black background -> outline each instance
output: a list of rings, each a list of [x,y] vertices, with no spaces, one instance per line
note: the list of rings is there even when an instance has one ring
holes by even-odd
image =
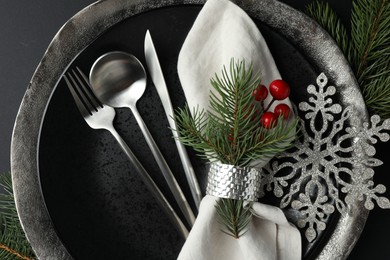
[[[13,125],[21,100],[35,69],[54,35],[69,18],[88,5],[94,2],[93,0],[80,0],[76,1],[60,0],[18,1],[9,1],[1,0],[0,5],[0,122],[0,172],[6,172],[10,170],[10,145]],[[390,232],[390,211],[377,208],[371,212],[363,233],[348,259],[389,259],[387,249]],[[389,168],[387,162],[389,143],[377,145],[379,159],[385,161],[386,165],[377,168],[375,182],[390,186]],[[352,4],[350,0],[327,0],[340,16],[344,23],[348,26],[350,19],[350,10]],[[312,2],[308,0],[284,0],[284,2],[298,9],[303,9],[306,4]]]

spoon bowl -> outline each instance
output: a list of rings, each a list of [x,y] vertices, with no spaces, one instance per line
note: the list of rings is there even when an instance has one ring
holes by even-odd
[[[136,102],[143,94],[146,88],[146,72],[140,61],[133,55],[123,52],[116,51],[107,53],[98,58],[93,65],[90,72],[90,83],[95,94],[101,102],[113,107],[126,107],[135,106]]]

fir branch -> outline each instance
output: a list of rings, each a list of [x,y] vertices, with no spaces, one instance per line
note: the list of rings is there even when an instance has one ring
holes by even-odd
[[[245,61],[235,63],[233,59],[228,70],[224,67],[220,77],[216,74],[211,83],[213,90],[210,94],[210,111],[195,109],[191,115],[189,108],[177,109],[174,118],[177,122],[179,139],[185,145],[192,147],[195,151],[200,152],[200,156],[211,161],[238,166],[245,166],[257,159],[266,159],[289,148],[295,138],[295,129],[299,120],[284,121],[281,116],[273,129],[261,128],[260,121],[263,112],[262,103],[255,103],[252,94],[260,82],[260,76],[252,74],[252,66],[246,67]],[[250,210],[243,208],[243,202],[238,200],[220,199],[216,206],[219,222],[223,226],[222,231],[236,238],[244,234],[251,216]]]
[[[18,259],[27,260],[31,260],[33,259],[26,256],[22,255],[16,251],[2,244],[0,244],[0,250],[4,250],[5,254],[2,254],[2,256],[6,256],[7,259],[15,258]]]
[[[0,184],[4,191],[0,196],[0,218],[1,222],[0,233],[0,259],[5,259],[16,260],[20,259],[29,260],[35,259],[33,251],[28,241],[20,224],[16,209],[12,188],[11,173],[7,173],[5,174],[0,174]]]
[[[271,130],[267,130],[263,128],[259,128],[256,130],[260,133],[254,134],[257,136],[262,138],[248,140],[248,149],[246,150],[245,159],[242,163],[243,165],[247,165],[251,162],[259,158],[266,159],[271,159],[275,154],[280,153],[292,147],[296,138],[296,132],[299,132],[298,125],[298,120],[290,121],[285,121],[283,117],[279,117],[275,127]]]
[[[235,64],[234,59],[230,65],[229,74],[225,67],[222,72],[222,78],[216,76],[211,80],[211,84],[215,92],[212,91],[210,95],[210,107],[212,111],[207,111],[195,109],[192,117],[188,107],[177,110],[174,117],[177,123],[179,136],[182,143],[193,148],[196,152],[201,152],[201,156],[210,160],[238,166],[244,166],[254,159],[261,157],[266,159],[269,154],[274,155],[287,149],[289,145],[281,146],[280,143],[291,144],[295,136],[295,129],[297,121],[285,123],[282,119],[273,129],[266,129],[258,126],[263,111],[261,107],[253,104],[253,98],[251,95],[260,81],[259,76],[253,76],[251,67],[247,68],[244,61]]]
[[[218,145],[213,144],[219,142],[211,142],[206,136],[212,136],[217,139],[217,133],[208,132],[211,128],[207,126],[207,121],[205,110],[199,111],[197,107],[193,112],[193,116],[192,117],[189,109],[187,105],[183,108],[178,108],[175,112],[174,118],[178,126],[177,130],[180,137],[180,141],[185,145],[192,147],[198,154],[198,155],[204,159],[208,159],[213,162],[219,160],[218,154],[224,153],[218,149]]]
[[[373,113],[377,113],[383,118],[390,118],[390,36],[390,2],[387,0],[359,0],[353,3],[351,34],[351,61],[354,67],[357,78],[367,105]]]
[[[389,55],[390,31],[388,30],[390,25],[390,6],[388,0],[361,0],[353,2],[351,36],[351,46],[353,55],[352,60],[355,67],[356,74],[360,82],[362,82],[362,78],[371,61],[376,59],[383,55]]]
[[[252,214],[249,207],[244,208],[242,200],[235,200],[222,198],[218,200],[216,205],[215,205],[218,216],[218,222],[225,228],[221,231],[237,239],[241,236],[246,233],[247,229],[246,228],[250,221]]]
[[[353,6],[351,20],[351,35],[349,36],[345,28],[341,23],[336,14],[327,4],[317,1],[307,6],[306,12],[322,26],[336,41],[349,61],[357,79],[363,95],[367,107],[372,113],[376,113],[383,119],[390,118],[390,1],[386,0],[355,0]]]

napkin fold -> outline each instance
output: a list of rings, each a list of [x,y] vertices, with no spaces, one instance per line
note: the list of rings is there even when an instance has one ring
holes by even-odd
[[[210,79],[214,77],[216,73],[220,76],[220,72],[224,65],[228,67],[233,57],[236,61],[245,59],[248,65],[252,63],[254,73],[261,72],[262,85],[268,86],[272,81],[281,77],[272,56],[264,39],[257,27],[246,13],[236,5],[227,0],[208,0],[199,14],[184,43],[180,52],[178,62],[178,74],[190,109],[197,107],[201,110],[208,110],[210,90],[211,88]],[[218,198],[207,195],[202,201],[197,219],[179,255],[178,260],[253,260],[293,260],[301,258],[301,239],[299,231],[287,221],[286,217],[279,208],[259,203],[253,203],[251,209],[253,215],[247,232],[237,240],[221,232],[217,219],[215,205]],[[269,103],[273,97],[269,95],[265,101],[265,105]],[[291,107],[291,102],[287,99],[282,101]],[[264,166],[268,161],[261,161],[259,167]],[[275,106],[280,102],[274,102],[271,109]]]
[[[201,202],[198,215],[194,225],[178,257],[179,260],[279,260],[296,260],[301,259],[301,237],[299,231],[292,225],[287,220],[282,210],[276,207],[256,202],[253,204],[251,209],[253,216],[248,228],[247,232],[238,239],[232,237],[221,232],[216,213],[215,205],[218,198],[208,195],[206,195]]]
[[[210,90],[210,79],[214,77],[216,72],[220,77],[220,72],[224,66],[228,67],[233,57],[236,61],[245,59],[248,65],[252,61],[253,73],[260,72],[261,74],[262,84],[268,87],[273,80],[282,79],[274,60],[262,35],[257,27],[248,15],[238,6],[227,0],[208,0],[200,12],[183,45],[178,58],[178,73],[188,104],[190,108],[199,106],[199,111],[208,109]],[[285,103],[291,107],[291,103],[289,99],[281,101],[275,101],[270,109],[272,110],[279,103]],[[264,103],[267,104],[273,99],[269,94]]]

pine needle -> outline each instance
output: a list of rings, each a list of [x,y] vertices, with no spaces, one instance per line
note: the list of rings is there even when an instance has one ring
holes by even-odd
[[[317,1],[307,6],[306,12],[322,26],[333,37],[340,47],[349,61],[357,79],[367,106],[371,113],[376,113],[383,119],[390,118],[390,0],[355,0],[353,4],[351,20],[351,34],[349,35],[334,11],[325,3]]]
[[[35,259],[33,251],[28,241],[20,224],[16,209],[12,188],[11,173],[6,173],[4,174],[0,174],[0,184],[4,190],[4,193],[0,194],[0,219],[1,223],[0,230],[0,259],[19,260],[21,259],[26,260],[30,260]]]
[[[244,208],[242,200],[237,200],[220,198],[217,202],[216,206],[216,210],[218,214],[218,221],[223,227],[222,232],[235,238],[236,239],[243,235],[247,232],[247,227],[251,219],[252,215],[250,211],[250,207]]]
[[[384,119],[390,117],[390,2],[387,0],[360,0],[353,3],[351,35],[351,51],[352,57],[351,61],[355,68],[357,78],[362,90],[367,105],[373,113],[377,113]]]
[[[174,117],[177,123],[179,136],[182,143],[193,148],[195,151],[200,152],[200,156],[211,161],[219,161],[222,163],[240,166],[245,166],[251,161],[258,158],[262,158],[282,152],[290,147],[295,136],[295,131],[298,121],[289,122],[285,122],[281,118],[273,129],[266,129],[259,126],[260,118],[263,112],[261,106],[254,106],[252,94],[261,79],[257,76],[253,76],[251,67],[247,68],[244,61],[236,63],[232,60],[229,71],[224,67],[221,78],[216,75],[211,81],[212,89],[210,96],[210,107],[213,112],[201,110],[195,108],[192,116],[188,107],[177,109]]]
[[[245,166],[257,158],[266,159],[291,147],[295,137],[295,131],[298,121],[297,119],[286,122],[281,116],[273,129],[266,129],[260,126],[260,119],[263,112],[262,103],[255,103],[252,94],[261,81],[259,75],[253,75],[251,65],[247,68],[244,61],[236,63],[233,59],[228,70],[225,66],[220,77],[216,75],[211,81],[213,89],[210,94],[210,111],[194,109],[192,115],[188,106],[182,109],[177,109],[174,117],[177,123],[179,138],[183,144],[191,147],[207,160],[238,166]],[[245,233],[251,214],[249,210],[243,208],[243,201],[228,199],[220,199],[216,206],[218,217],[222,232],[238,238]]]

